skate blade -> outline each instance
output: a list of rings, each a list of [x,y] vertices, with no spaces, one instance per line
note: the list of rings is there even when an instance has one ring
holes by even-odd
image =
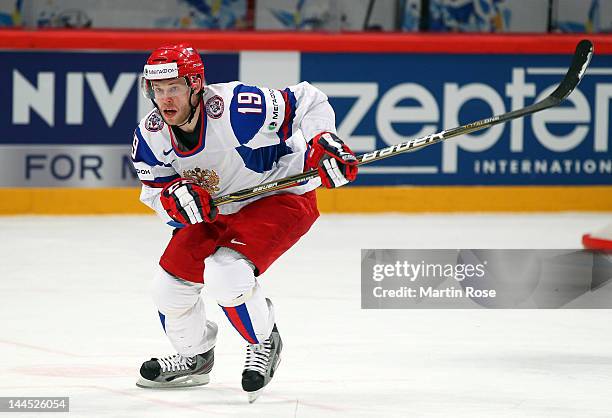
[[[170,382],[157,382],[148,380],[141,377],[136,383],[136,387],[137,386],[141,388],[152,389],[166,389],[175,388],[190,387],[201,386],[209,383],[211,378],[207,375],[198,375],[196,376],[187,376],[180,378],[178,378]]]
[[[259,390],[251,392],[247,392],[248,398],[249,403],[252,404],[260,395],[263,391],[267,385],[267,384]],[[276,370],[277,369],[281,359],[279,355],[271,373],[271,377],[273,377]]]
[[[248,398],[248,402],[251,404],[255,402],[255,401],[259,396],[263,390],[263,388],[259,389],[259,390],[251,392],[247,392]]]

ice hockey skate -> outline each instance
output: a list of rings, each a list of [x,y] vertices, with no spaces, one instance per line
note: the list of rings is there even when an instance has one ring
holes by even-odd
[[[158,359],[154,358],[143,363],[140,370],[141,376],[136,385],[143,388],[170,388],[200,386],[209,383],[210,379],[209,374],[212,369],[214,362],[214,348],[205,353],[197,355],[193,357],[185,357],[178,354]]]
[[[247,349],[245,365],[242,375],[242,389],[247,392],[249,403],[253,403],[261,393],[263,389],[271,380],[280,362],[280,354],[282,350],[282,340],[275,324],[271,334],[262,344],[251,344],[247,345]]]

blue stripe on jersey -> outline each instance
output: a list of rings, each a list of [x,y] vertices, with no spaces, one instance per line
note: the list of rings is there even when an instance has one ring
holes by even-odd
[[[248,86],[240,84],[234,88],[233,95],[230,105],[230,122],[233,131],[240,144],[244,144],[250,141],[257,133],[263,125],[266,117],[266,109],[265,98],[261,90],[254,86]]]
[[[284,142],[282,142],[276,145],[254,149],[242,145],[236,148],[236,150],[242,158],[246,167],[253,171],[260,173],[271,170],[276,162],[277,163],[283,156],[293,152],[291,148]]]
[[[138,143],[137,143],[135,156],[133,156],[133,162],[143,162],[151,166],[164,166],[164,164],[158,160],[146,142],[140,130],[140,127],[136,127],[135,133]]]
[[[175,228],[184,228],[185,226],[185,225],[179,222],[175,221],[171,221],[167,222],[167,225],[171,226]]]
[[[158,311],[159,316],[161,324],[162,324],[162,328],[164,329],[164,333],[166,331],[165,320],[165,315]]]
[[[281,93],[285,102],[285,116],[281,127],[277,133],[278,137],[283,141],[285,141],[293,135],[292,127],[296,112],[297,105],[297,101],[294,93],[288,88],[287,88],[283,90],[282,89]]]
[[[152,180],[141,180],[141,182],[145,185],[149,187],[156,188],[164,188],[174,180],[180,178],[180,175],[176,174],[175,174],[171,176],[161,177],[156,177]]]
[[[153,181],[151,182],[158,183],[168,183],[176,179],[180,178],[180,175],[176,174],[173,175],[164,177],[155,177]]]

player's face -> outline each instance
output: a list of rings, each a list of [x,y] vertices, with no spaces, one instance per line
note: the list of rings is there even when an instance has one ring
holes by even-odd
[[[190,89],[184,78],[169,80],[157,80],[152,82],[152,88],[156,103],[165,121],[170,125],[175,125],[182,124],[189,116],[191,108],[189,103],[190,95]]]

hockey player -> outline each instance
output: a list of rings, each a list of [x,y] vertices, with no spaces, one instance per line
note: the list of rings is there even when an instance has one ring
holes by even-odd
[[[217,325],[207,319],[200,294],[203,288],[216,299],[232,325],[247,342],[245,366],[242,375],[242,386],[252,402],[273,376],[280,360],[282,341],[276,324],[273,304],[265,296],[258,279],[277,258],[291,247],[307,232],[318,216],[314,189],[322,183],[328,188],[341,186],[357,178],[357,161],[355,155],[335,134],[335,115],[324,93],[305,82],[280,90],[245,85],[239,82],[206,85],[202,60],[195,49],[185,44],[158,47],[148,58],[141,82],[142,92],[156,106],[140,123],[134,133],[132,159],[142,184],[141,201],[156,211],[163,221],[176,229],[160,260],[160,270],[154,280],[153,295],[162,326],[177,354],[162,358],[154,358],[142,364],[138,386],[152,388],[202,385],[208,383],[214,359]],[[321,177],[289,189],[217,207],[212,204],[212,198],[315,168]]]

